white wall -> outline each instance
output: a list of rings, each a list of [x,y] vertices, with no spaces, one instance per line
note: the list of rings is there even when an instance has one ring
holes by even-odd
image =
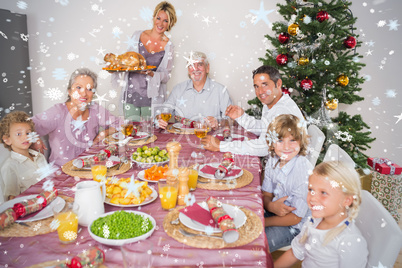
[[[109,101],[104,105],[117,114],[119,96],[114,96],[108,73],[100,71],[104,65],[102,53],[112,52],[118,54],[125,52],[128,40],[136,29],[151,29],[151,21],[148,19],[159,0],[113,0],[83,1],[71,0],[28,0],[12,1],[0,2],[0,8],[7,9],[17,13],[27,14],[28,23],[33,101],[34,114],[41,112],[56,103],[65,100],[67,80],[73,70],[83,65],[99,73],[98,95],[104,95]],[[276,13],[276,1],[264,1],[264,8],[267,12],[266,21],[255,18],[252,10],[260,10],[261,0],[238,1],[230,0],[191,0],[187,1],[171,0],[178,14],[178,21],[169,34],[175,46],[175,67],[168,85],[168,91],[177,83],[187,79],[184,56],[188,56],[190,51],[198,50],[207,53],[211,63],[211,77],[228,86],[230,94],[234,101],[246,108],[248,100],[255,97],[252,86],[251,71],[262,64],[257,59],[264,56],[265,50],[271,46],[264,39],[264,34],[273,34],[267,22],[283,21],[282,17]],[[373,136],[377,138],[368,154],[372,156],[387,157],[402,164],[400,159],[402,147],[400,136],[402,132],[402,120],[396,124],[397,120],[396,116],[402,113],[402,94],[399,82],[401,56],[402,26],[398,26],[396,30],[391,30],[388,25],[392,19],[402,24],[401,14],[402,2],[397,0],[355,0],[352,8],[353,14],[359,18],[356,27],[362,41],[371,43],[363,44],[358,52],[365,56],[363,61],[368,65],[361,72],[370,79],[363,86],[362,94],[366,99],[362,102],[346,107],[340,106],[350,114],[360,113],[373,130]],[[51,89],[63,92],[64,96],[58,100],[47,97],[46,93]],[[56,80],[55,69],[61,69],[65,75],[64,80]],[[387,90],[393,90],[396,94],[395,98],[386,97]],[[386,25],[380,28],[376,25],[381,20],[385,20]],[[380,104],[375,106],[372,102],[377,96],[380,100]],[[367,50],[373,50],[372,55],[366,55]],[[112,33],[119,30],[119,38]],[[383,71],[378,67],[384,65]]]

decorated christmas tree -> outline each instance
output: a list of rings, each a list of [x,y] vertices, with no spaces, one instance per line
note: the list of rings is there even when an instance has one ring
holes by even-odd
[[[259,58],[264,64],[274,66],[281,72],[283,83],[282,91],[292,97],[300,107],[308,123],[317,125],[327,136],[319,160],[321,160],[327,149],[331,144],[336,143],[349,154],[358,166],[366,167],[367,156],[363,153],[375,139],[370,137],[369,127],[362,119],[360,115],[351,116],[344,112],[337,112],[338,103],[344,103],[349,105],[364,99],[359,93],[364,79],[358,74],[364,64],[360,62],[361,56],[356,52],[356,48],[360,47],[361,43],[355,33],[354,24],[356,20],[349,8],[352,2],[337,0],[312,0],[308,1],[300,0],[292,0],[283,5],[278,4],[279,10],[285,21],[273,23],[274,36],[265,35],[274,48],[267,49],[265,58]],[[248,102],[251,106],[247,113],[257,117],[261,115],[262,103],[256,98]]]

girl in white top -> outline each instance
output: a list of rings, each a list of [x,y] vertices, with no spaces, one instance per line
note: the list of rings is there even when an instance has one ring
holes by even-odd
[[[307,201],[312,213],[312,218],[304,224],[302,230],[298,236],[294,238],[291,244],[292,248],[287,251],[275,262],[274,267],[290,267],[299,260],[303,260],[302,267],[310,267],[357,268],[366,266],[368,253],[366,241],[353,221],[358,215],[359,206],[361,202],[361,188],[358,173],[341,162],[324,162],[316,166],[312,174],[309,179],[309,192],[307,197]]]

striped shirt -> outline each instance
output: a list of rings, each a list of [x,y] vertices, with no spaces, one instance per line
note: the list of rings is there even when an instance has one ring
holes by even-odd
[[[269,193],[273,193],[274,197],[272,201],[275,201],[287,195],[288,197],[283,204],[296,208],[293,212],[296,216],[303,218],[300,222],[292,227],[300,230],[310,213],[307,202],[308,182],[309,174],[313,169],[313,167],[309,161],[303,156],[298,155],[293,158],[281,168],[277,165],[276,165],[279,159],[277,156],[269,158],[265,167],[265,173],[262,190]]]

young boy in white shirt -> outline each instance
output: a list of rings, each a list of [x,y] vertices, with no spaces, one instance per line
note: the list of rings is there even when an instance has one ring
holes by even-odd
[[[0,141],[5,147],[11,151],[10,157],[6,160],[1,168],[1,176],[3,180],[0,185],[3,191],[2,193],[6,201],[12,199],[40,180],[40,176],[36,171],[40,168],[46,166],[47,162],[43,154],[29,148],[35,139],[34,125],[27,113],[20,111],[16,111],[8,114],[0,121]]]

